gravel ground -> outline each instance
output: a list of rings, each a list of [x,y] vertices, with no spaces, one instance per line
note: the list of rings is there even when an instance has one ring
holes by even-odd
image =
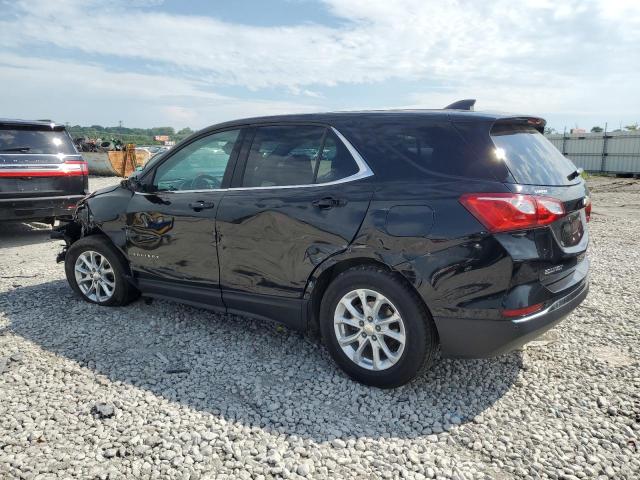
[[[76,299],[64,279],[63,267],[53,262],[61,244],[48,239],[49,228],[35,224],[4,224],[0,236],[0,478],[425,478],[637,478],[640,471],[640,317],[638,270],[640,266],[640,180],[603,178],[590,178],[595,206],[591,229],[592,289],[586,301],[565,322],[522,350],[496,359],[472,361],[439,360],[429,374],[407,386],[388,392],[353,383],[340,372],[316,339],[273,325],[235,316],[226,316],[166,302],[140,300],[125,308],[99,308]],[[91,178],[92,188],[115,182],[111,178]]]

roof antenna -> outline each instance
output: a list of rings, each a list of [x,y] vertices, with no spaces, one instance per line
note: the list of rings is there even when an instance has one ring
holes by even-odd
[[[453,103],[449,105],[444,108],[446,110],[452,109],[457,110],[462,110],[473,111],[476,100],[474,99],[463,99],[465,100],[460,100]]]

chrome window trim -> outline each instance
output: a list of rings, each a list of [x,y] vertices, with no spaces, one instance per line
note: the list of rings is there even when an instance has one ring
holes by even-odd
[[[333,132],[347,149],[358,167],[358,172],[347,177],[329,182],[314,184],[307,184],[276,186],[250,187],[233,187],[222,189],[207,189],[185,190],[177,190],[173,191],[169,190],[161,191],[156,193],[174,193],[172,194],[187,193],[228,192],[255,190],[267,190],[280,189],[303,188],[321,187],[334,185],[351,182],[375,175],[366,162],[352,144],[334,127],[330,127]],[[146,192],[134,192],[138,194],[149,194]]]

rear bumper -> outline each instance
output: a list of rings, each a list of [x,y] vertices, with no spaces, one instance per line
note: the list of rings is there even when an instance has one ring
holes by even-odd
[[[17,220],[32,220],[41,219],[49,217],[61,217],[70,216],[74,213],[75,206],[85,195],[72,195],[70,196],[42,197],[18,198],[0,199],[0,221]]]
[[[486,358],[509,352],[532,340],[559,323],[587,297],[589,285],[586,277],[571,293],[557,300],[544,310],[528,316],[511,320],[496,320],[466,319],[439,317],[434,318],[440,339],[442,354],[447,357],[468,358]]]

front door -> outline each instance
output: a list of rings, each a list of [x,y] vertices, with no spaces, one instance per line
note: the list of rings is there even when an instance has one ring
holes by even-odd
[[[372,193],[371,185],[362,179],[368,174],[365,165],[359,166],[333,130],[321,126],[299,125],[295,126],[265,126],[256,128],[249,148],[243,147],[243,162],[239,162],[232,187],[225,196],[218,211],[217,222],[222,289],[225,303],[230,309],[246,310],[258,315],[265,312],[285,323],[294,323],[299,316],[299,309],[306,283],[315,267],[328,257],[345,249],[354,238],[365,215]]]
[[[149,192],[136,192],[129,205],[127,213],[127,254],[141,288],[145,291],[194,302],[221,305],[215,222],[216,212],[223,198],[225,182],[229,181],[231,172],[240,143],[240,130],[236,129],[210,134],[196,139],[165,158],[155,167]]]

